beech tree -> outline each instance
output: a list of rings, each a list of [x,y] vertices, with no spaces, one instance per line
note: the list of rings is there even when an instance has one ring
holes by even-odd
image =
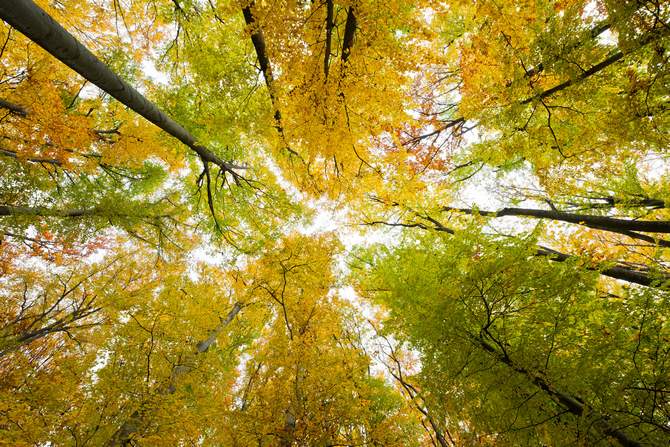
[[[662,0],[415,1],[319,0],[312,1],[140,0],[0,0],[0,431],[0,445],[99,446],[363,446],[588,445],[663,446],[669,443],[670,178],[668,174],[670,6]]]
[[[532,241],[513,241],[488,237],[471,228],[449,236],[432,233],[393,251],[381,248],[362,257],[361,267],[368,277],[360,283],[361,291],[388,306],[391,312],[386,327],[421,351],[423,366],[417,379],[441,412],[440,419],[466,443],[514,444],[518,442],[554,442],[564,444],[580,440],[591,444],[606,439],[625,445],[661,444],[667,435],[662,421],[667,413],[666,400],[656,400],[657,386],[650,383],[664,382],[667,372],[662,365],[667,352],[664,348],[667,328],[657,316],[666,312],[667,292],[659,293],[649,289],[632,289],[624,296],[599,291],[594,274],[574,269],[574,263],[555,264],[534,255]],[[658,420],[648,419],[649,415],[660,415]],[[476,269],[470,265],[472,259],[477,259]],[[643,403],[660,406],[652,410]],[[645,352],[652,357],[643,362]],[[637,310],[641,300],[647,304]]]

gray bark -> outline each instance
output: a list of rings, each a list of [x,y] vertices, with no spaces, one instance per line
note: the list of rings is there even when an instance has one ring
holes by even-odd
[[[602,268],[602,266],[586,266],[585,269],[599,272],[601,275],[645,286],[663,289],[667,289],[670,282],[670,276],[663,274],[654,275],[644,271],[635,270],[625,266],[619,265],[606,268]],[[395,227],[418,228],[424,230],[432,230],[451,234],[455,234],[454,230],[444,226],[439,222],[429,216],[421,215],[414,213],[419,217],[424,218],[434,224],[431,226],[419,222],[411,223],[391,223],[383,221],[376,221],[366,222],[366,225],[385,225]],[[562,262],[572,259],[576,259],[577,256],[565,254],[542,246],[538,246],[534,254],[537,256],[543,256],[553,261]]]
[[[281,112],[278,106],[278,99],[275,94],[274,87],[274,77],[271,66],[263,33],[253,15],[252,10],[254,6],[253,0],[248,6],[243,8],[242,10],[246,25],[251,28],[251,38],[257,57],[261,71],[264,77],[272,105],[274,109],[275,127],[282,137],[284,137]]]
[[[506,365],[514,371],[519,374],[526,377],[529,381],[539,388],[558,405],[579,418],[586,413],[593,417],[594,421],[593,425],[599,429],[602,433],[617,440],[619,444],[625,447],[638,447],[642,445],[617,428],[610,424],[607,417],[597,414],[594,409],[577,397],[556,388],[549,381],[544,375],[533,372],[516,363],[505,354],[500,352],[490,343],[482,338],[472,337],[474,343],[490,354],[498,361]]]
[[[586,270],[598,271],[601,275],[649,287],[667,288],[666,284],[670,281],[670,278],[666,275],[661,275],[657,277],[646,272],[636,270],[622,266],[614,266],[606,268],[599,268],[596,266],[586,266]],[[575,256],[562,253],[545,247],[539,246],[535,253],[538,256],[542,256],[547,257],[553,261],[562,262],[576,258]]]
[[[458,208],[444,207],[443,211],[456,211],[466,214],[493,217],[515,216],[520,217],[529,217],[559,221],[581,225],[591,228],[624,235],[634,239],[642,240],[651,244],[670,248],[670,241],[639,233],[640,232],[670,233],[670,221],[653,221],[621,219],[605,216],[592,215],[572,213],[555,210],[548,210],[517,208],[506,208],[496,211],[475,210],[468,208]]]
[[[0,108],[4,108],[8,110],[12,113],[23,117],[27,116],[27,110],[21,106],[18,105],[5,100],[0,98]],[[0,8],[2,7],[0,4]]]
[[[176,380],[181,376],[189,372],[193,369],[192,361],[194,357],[205,352],[215,343],[218,336],[228,324],[232,321],[242,308],[242,303],[237,302],[223,320],[211,331],[206,339],[201,341],[196,344],[194,353],[181,365],[174,367],[168,382],[157,390],[157,395],[169,395],[176,393]],[[106,447],[111,447],[128,446],[133,445],[132,437],[146,427],[146,420],[147,408],[140,408],[132,413],[129,417],[114,434],[112,438],[106,443]]]
[[[212,162],[225,171],[233,173],[233,169],[238,167],[225,162],[206,148],[197,144],[195,137],[165,114],[154,104],[123,80],[42,9],[30,0],[2,0],[0,4],[0,18],[19,31],[89,81],[186,145],[199,155],[203,162]]]

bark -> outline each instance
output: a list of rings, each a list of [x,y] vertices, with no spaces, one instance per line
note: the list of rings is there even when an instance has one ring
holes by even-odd
[[[604,21],[597,24],[589,31],[588,36],[588,40],[594,39],[603,33],[611,28],[610,22]],[[544,70],[544,65],[541,61],[537,66],[530,69],[525,72],[525,77],[531,77],[536,75]],[[586,42],[583,39],[571,45],[562,52],[565,54],[581,46]]]
[[[414,406],[428,421],[437,441],[441,447],[449,447],[456,444],[448,430],[445,426],[445,432],[448,436],[451,444],[448,443],[444,435],[440,426],[434,418],[427,405],[425,400],[417,388],[406,380],[402,370],[402,366],[396,355],[395,349],[386,336],[380,335],[375,326],[373,326],[377,335],[383,338],[386,342],[390,351],[387,355],[395,365],[395,373],[389,364],[387,368],[392,377],[402,386]],[[424,425],[427,431],[430,432]]]
[[[620,60],[626,55],[619,50],[604,60],[585,71],[575,78],[567,80],[553,87],[521,101],[521,104],[528,104],[536,100],[541,100],[580,82],[601,71]],[[663,31],[649,33],[640,40],[639,45],[641,47],[651,42],[668,34],[668,30],[661,30]],[[592,28],[589,34],[591,38],[594,38],[611,28],[609,23],[603,22]],[[537,66],[526,71],[524,77],[531,77],[543,71],[545,66],[541,61]],[[579,43],[570,49],[576,48],[582,44]],[[463,120],[462,116],[456,120]],[[343,52],[343,61],[345,59]]]
[[[97,326],[102,323],[88,323],[76,324],[81,320],[100,311],[101,307],[86,309],[81,311],[77,310],[70,314],[59,318],[51,323],[38,329],[21,333],[7,346],[0,350],[0,358],[25,347],[35,341],[56,333],[63,332],[72,336],[70,332]]]
[[[26,109],[21,106],[18,105],[5,100],[0,98],[0,108],[4,108],[8,110],[12,113],[23,117],[27,116],[28,113]],[[0,4],[0,8],[2,7]]]
[[[625,266],[617,265],[610,267],[596,266],[584,266],[585,269],[598,272],[602,275],[632,283],[654,288],[666,289],[670,283],[670,276],[664,274],[660,275],[654,275],[644,271],[635,270]],[[367,225],[384,225],[394,227],[419,228],[423,230],[431,230],[453,234],[456,232],[452,229],[444,226],[437,220],[427,216],[417,214],[417,216],[430,222],[433,225],[430,225],[418,222],[414,223],[391,223],[383,221],[372,221],[364,223]],[[539,245],[535,252],[535,256],[543,256],[557,262],[564,262],[571,259],[577,259],[577,256],[565,254]]]
[[[199,155],[203,162],[212,162],[225,171],[234,174],[233,168],[239,168],[224,161],[203,146],[198,145],[196,139],[185,129],[166,115],[154,104],[123,80],[43,10],[30,0],[0,1],[0,18],[19,31],[92,83],[186,145]]]
[[[289,408],[285,410],[284,417],[284,429],[279,441],[279,447],[292,447],[295,436],[296,424],[297,422],[292,410]]]
[[[593,66],[576,77],[565,81],[564,82],[544,91],[522,101],[521,104],[527,104],[539,99],[543,99],[565,89],[586,79],[610,66],[624,57],[624,53],[620,51],[615,53],[599,63]]]
[[[593,408],[585,403],[579,398],[554,387],[545,376],[539,373],[533,372],[519,365],[503,353],[501,353],[491,344],[482,338],[473,337],[473,341],[490,354],[499,362],[504,364],[517,373],[525,377],[532,383],[539,388],[559,406],[579,418],[586,413],[594,420],[593,426],[598,428],[601,432],[609,437],[616,439],[622,446],[629,447],[637,447],[642,445],[640,443],[628,437],[626,434],[610,424],[608,418],[603,415],[598,415]]]
[[[254,6],[254,0],[249,5],[243,8],[242,10],[246,25],[251,29],[251,38],[259,64],[261,71],[263,74],[270,98],[271,104],[273,108],[275,122],[274,126],[279,135],[285,150],[292,155],[296,156],[305,164],[305,160],[294,150],[290,146],[285,134],[282,122],[282,116],[274,86],[274,77],[271,66],[264,37],[261,28],[257,23],[253,15],[252,10]]]
[[[33,216],[46,217],[69,218],[99,217],[110,218],[114,217],[119,218],[131,218],[146,219],[167,218],[171,214],[153,214],[147,213],[145,209],[144,212],[137,215],[117,212],[112,208],[99,208],[95,207],[89,208],[78,208],[62,210],[43,207],[27,207],[7,205],[0,205],[0,217],[5,216]],[[144,204],[145,208],[150,204]]]
[[[494,217],[514,216],[521,217],[531,217],[543,219],[548,219],[581,225],[596,229],[629,235],[631,231],[635,231],[659,233],[670,233],[670,221],[656,221],[630,220],[603,216],[582,214],[565,212],[554,210],[546,210],[510,207],[495,211],[475,210],[467,208],[458,208],[444,207],[443,211],[455,211],[467,214],[478,214],[483,216]],[[641,235],[634,234],[630,237],[637,237]]]
[[[329,71],[329,64],[331,52],[332,42],[332,33],[334,25],[334,4],[333,0],[327,0],[326,3],[327,10],[326,23],[326,40],[325,44],[324,65],[324,71],[325,79],[329,78],[328,77]]]
[[[219,335],[223,330],[235,317],[243,307],[242,303],[237,302],[226,316],[209,334],[207,338],[197,343],[194,351],[188,359],[184,360],[184,363],[173,368],[171,375],[168,382],[157,390],[157,395],[169,395],[176,393],[176,382],[178,378],[192,371],[194,367],[193,362],[196,356],[206,352],[216,341]],[[133,436],[139,432],[146,426],[148,409],[143,404],[141,408],[133,412],[130,416],[114,434],[112,438],[106,443],[106,447],[129,446],[133,445]]]
[[[357,20],[355,15],[353,6],[350,6],[348,11],[343,39],[341,58],[342,62],[346,63],[350,55],[353,46],[355,33],[357,26]]]
[[[103,215],[101,211],[95,208],[85,209],[60,210],[43,207],[25,207],[6,205],[0,205],[0,216],[31,216],[54,217],[63,217],[70,218],[90,216]]]
[[[38,163],[55,165],[59,166],[62,165],[62,162],[56,159],[48,158],[33,157],[25,158],[25,161],[33,163]],[[11,158],[18,159],[20,158],[16,152],[6,149],[0,148],[0,155],[2,155]]]
[[[659,199],[645,197],[641,197],[637,199],[622,199],[612,196],[607,196],[603,197],[594,197],[589,199],[594,200],[600,200],[604,202],[603,204],[595,204],[591,205],[590,208],[617,207],[647,207],[657,209],[666,208],[666,204],[663,200]],[[582,205],[580,204],[572,204],[575,206]],[[588,205],[584,205],[584,207],[589,207]]]
[[[236,302],[233,307],[226,317],[226,318],[222,320],[218,326],[210,332],[208,338],[200,342],[196,345],[196,349],[197,353],[203,353],[207,351],[216,341],[219,335],[228,324],[232,321],[242,308],[242,303]]]
[[[602,275],[621,280],[649,287],[667,288],[665,285],[670,281],[670,277],[663,275],[658,277],[643,271],[636,270],[622,266],[615,266],[604,268],[597,266],[585,266],[587,270],[597,271]],[[538,256],[548,257],[551,261],[564,262],[570,259],[575,259],[576,257],[572,255],[568,255],[539,245],[535,253]]]
[[[249,5],[242,10],[246,25],[251,28],[251,38],[257,57],[261,71],[263,74],[269,93],[272,105],[274,109],[274,115],[277,130],[283,135],[283,128],[281,122],[282,118],[281,113],[278,107],[278,101],[274,89],[274,77],[271,66],[264,37],[262,31],[258,25],[252,13],[251,9],[254,5],[253,1]]]

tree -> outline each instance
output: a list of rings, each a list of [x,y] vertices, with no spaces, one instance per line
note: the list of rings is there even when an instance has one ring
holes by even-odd
[[[62,429],[64,438],[72,434],[83,421],[77,419],[77,411],[85,412],[83,406],[73,410],[74,402],[86,402],[88,390],[82,384],[89,383],[100,360],[100,350],[110,335],[109,329],[114,327],[118,319],[157,285],[151,268],[141,261],[146,254],[136,250],[106,257],[84,269],[79,260],[62,262],[55,272],[47,265],[18,265],[4,272],[7,297],[3,298],[2,331],[0,366],[2,377],[0,384],[3,405],[0,421],[3,442],[19,445],[44,442],[54,438],[49,434]]]
[[[417,17],[421,9],[410,2],[391,2],[380,8],[365,2],[319,2],[300,8],[275,8],[268,14],[269,5],[252,2],[243,11],[260,67],[267,84],[281,141],[279,148],[288,155],[277,158],[289,173],[288,178],[304,189],[336,198],[341,195],[356,199],[354,185],[361,183],[367,189],[378,187],[384,176],[382,172],[384,164],[397,163],[401,156],[393,153],[379,156],[372,151],[368,139],[383,139],[388,130],[409,119],[405,111],[413,106],[413,101],[402,94],[402,89],[412,84],[410,73],[432,56],[425,49],[422,33],[430,33]],[[415,33],[405,35],[402,30],[414,27]],[[308,53],[298,49],[303,45],[314,49]]]
[[[555,265],[532,254],[532,241],[519,242],[487,237],[474,230],[464,230],[453,236],[429,234],[394,251],[378,249],[362,258],[370,265],[361,264],[368,277],[360,283],[361,292],[373,297],[390,309],[391,313],[384,325],[421,352],[422,364],[420,382],[451,431],[471,441],[513,445],[520,442],[550,441],[562,444],[582,440],[595,443],[604,438],[626,445],[660,444],[667,439],[667,432],[659,421],[648,417],[667,413],[666,400],[654,400],[656,385],[637,385],[662,380],[664,355],[650,354],[663,345],[664,322],[657,317],[666,311],[667,293],[646,289],[630,289],[625,296],[604,293],[598,289],[593,275],[575,270],[570,263]],[[652,411],[645,403],[659,406]],[[645,352],[652,356],[642,361]]]
[[[669,439],[668,341],[670,193],[668,170],[668,56],[670,7],[660,0],[415,1],[319,0],[312,1],[136,0],[23,0],[0,4],[0,227],[0,445],[271,446],[667,445]]]
[[[210,162],[216,165],[226,173],[230,173],[235,177],[237,167],[222,160],[207,149],[199,145],[191,134],[167,116],[152,103],[114,73],[39,7],[29,0],[25,0],[6,7],[0,10],[3,19],[71,68],[145,118],[184,143],[200,157],[206,173]]]
[[[314,240],[294,235],[285,240],[241,275],[245,284],[239,285],[250,295],[246,302],[266,306],[268,314],[264,327],[249,351],[251,360],[246,364],[242,384],[236,396],[237,403],[228,416],[227,435],[221,442],[237,445],[374,445],[418,445],[418,433],[412,416],[403,403],[379,377],[372,376],[369,371],[370,361],[344,317],[352,311],[346,303],[334,296],[328,296],[332,280],[332,257],[339,248],[331,236]]]
[[[239,302],[234,304],[229,313],[222,319],[218,325],[211,330],[207,338],[200,341],[195,345],[195,349],[192,358],[186,358],[182,360],[180,365],[176,365],[172,370],[168,381],[160,386],[155,392],[159,395],[167,395],[174,394],[177,389],[177,382],[181,377],[194,369],[195,356],[204,354],[216,341],[221,332],[226,328],[241,310],[242,306]],[[129,417],[113,435],[107,444],[108,446],[130,445],[133,441],[133,437],[145,430],[146,420],[146,408],[140,408],[132,413]]]

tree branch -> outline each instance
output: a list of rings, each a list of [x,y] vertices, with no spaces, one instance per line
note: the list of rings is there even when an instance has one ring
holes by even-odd
[[[240,176],[234,170],[235,166],[221,159],[206,148],[198,144],[194,136],[165,114],[153,103],[122,79],[42,9],[30,0],[16,0],[9,3],[0,1],[0,17],[48,52],[92,83],[166,132],[179,140],[199,155],[202,161],[214,163],[225,172]],[[17,114],[23,109],[19,108]]]
[[[0,107],[8,110],[12,113],[16,115],[18,115],[22,117],[26,117],[28,113],[26,109],[23,107],[0,98]]]
[[[355,15],[353,6],[350,6],[348,10],[343,39],[341,58],[342,62],[346,63],[349,57],[354,43],[354,39],[355,33],[357,26],[357,20]]]
[[[334,4],[333,0],[326,0],[327,15],[326,16],[326,39],[325,43],[324,66],[324,74],[326,81],[329,73],[329,63],[331,54],[332,38],[332,33],[334,25]]]
[[[546,210],[508,207],[497,211],[476,210],[469,208],[442,207],[442,211],[453,211],[471,215],[480,215],[494,218],[507,216],[528,217],[566,222],[626,235],[631,237],[653,242],[658,240],[660,246],[670,246],[670,242],[631,232],[635,231],[659,233],[670,233],[670,221],[651,221],[622,219],[605,216],[592,215],[564,212],[556,210]]]

